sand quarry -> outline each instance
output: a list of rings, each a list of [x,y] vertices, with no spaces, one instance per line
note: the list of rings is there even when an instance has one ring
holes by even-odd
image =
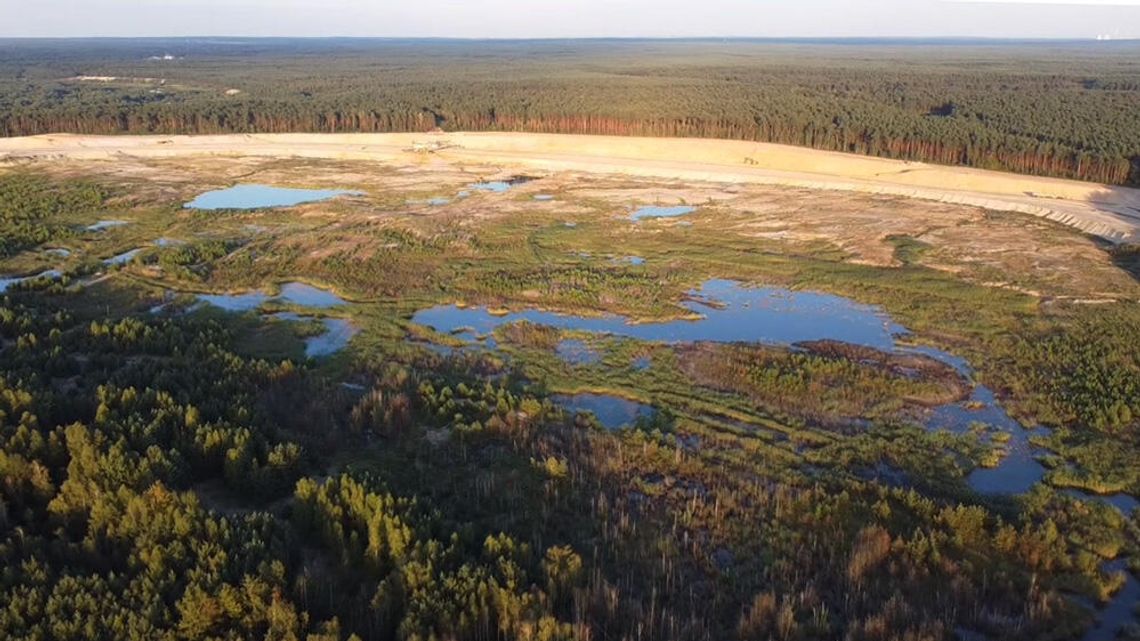
[[[487,132],[483,133],[395,134],[288,134],[192,136],[109,136],[53,135],[0,139],[0,161],[12,162],[34,159],[112,159],[117,157],[164,158],[211,155],[283,158],[287,157],[382,161],[397,164],[409,162],[409,156],[428,155],[453,163],[491,164],[518,171],[576,172],[644,178],[777,185],[807,189],[881,194],[1041,216],[1113,242],[1140,242],[1140,190],[1073,181],[874,158],[779,145],[725,140],[640,138]]]

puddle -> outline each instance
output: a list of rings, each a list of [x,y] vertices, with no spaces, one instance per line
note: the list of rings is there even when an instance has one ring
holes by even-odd
[[[344,195],[360,195],[361,192],[342,190],[323,190],[284,188],[255,184],[248,184],[204,193],[184,205],[184,208],[204,210],[245,209],[284,207],[327,200]]]
[[[683,216],[696,211],[696,207],[688,206],[642,206],[635,210],[631,215],[632,220],[641,220],[651,218],[663,218]]]
[[[254,310],[270,299],[271,297],[263,292],[256,291],[239,294],[198,295],[199,300],[228,312],[242,312]]]
[[[1133,496],[1126,494],[1099,495],[1080,490],[1073,488],[1067,488],[1060,491],[1077,500],[1085,502],[1098,502],[1107,504],[1112,506],[1119,510],[1124,516],[1130,516],[1135,510],[1140,509],[1140,500]]]
[[[345,300],[330,291],[297,282],[285,283],[281,288],[280,299],[299,306],[314,308],[327,308],[348,304]]]
[[[1003,447],[1008,452],[995,468],[976,468],[966,480],[974,490],[984,494],[1020,494],[1029,490],[1045,476],[1045,469],[1035,458],[1041,451],[1030,443],[1031,436],[1049,436],[1050,430],[1046,428],[1026,429],[1009,415],[998,404],[992,391],[981,385],[975,387],[969,401],[944,406],[934,409],[926,424],[927,428],[933,430],[945,430],[958,434],[968,434],[972,423],[983,423],[1010,435]]]
[[[129,224],[127,221],[115,220],[102,220],[84,228],[86,231],[97,232],[106,230],[112,228],[122,226]]]
[[[62,248],[51,248],[45,250],[45,253],[55,256],[63,258],[67,258],[71,256],[72,252],[70,250]]]
[[[329,291],[298,282],[291,282],[282,285],[279,296],[273,296],[261,291],[255,291],[237,294],[198,295],[199,300],[230,312],[242,312],[256,309],[266,302],[272,300],[281,300],[298,306],[312,308],[329,308],[347,304],[347,302]]]
[[[176,246],[184,245],[185,241],[163,237],[155,240],[153,243],[156,247],[165,248]]]
[[[413,205],[443,206],[451,203],[451,200],[444,197],[435,197],[430,199],[418,200],[411,199],[405,201],[405,205]]]
[[[972,376],[973,370],[966,359],[929,346],[908,346],[899,350],[903,352],[927,356],[954,368],[957,373],[968,378]]]
[[[136,248],[109,258],[102,261],[104,265],[113,266],[123,265],[132,261],[142,250],[141,248]]]
[[[625,261],[631,265],[638,266],[644,265],[646,261],[644,258],[636,256],[630,256],[625,258]]]
[[[48,270],[34,275],[19,277],[12,277],[0,278],[0,294],[5,293],[11,285],[40,278],[57,279],[61,277],[62,273],[57,270]]]
[[[576,339],[567,339],[559,342],[556,348],[557,355],[567,364],[577,366],[583,366],[596,364],[601,361],[601,356],[598,351],[592,348],[583,341]]]
[[[578,394],[576,395],[556,395],[551,397],[552,401],[570,413],[592,413],[602,426],[610,430],[615,430],[634,424],[638,419],[643,417],[648,418],[654,415],[655,411],[652,407],[639,403],[618,397],[600,394]]]
[[[750,288],[728,280],[710,280],[691,294],[696,298],[715,301],[715,305],[690,300],[683,304],[687,309],[701,314],[701,319],[635,324],[620,316],[583,317],[536,310],[515,312],[500,316],[490,314],[486,308],[460,308],[454,305],[434,307],[416,312],[411,321],[445,334],[468,328],[479,334],[487,334],[504,325],[522,321],[564,329],[587,331],[649,341],[673,343],[704,342],[756,342],[774,344],[789,344],[817,340],[835,340],[891,351],[895,348],[894,336],[906,330],[894,323],[879,308],[860,304],[838,296],[809,292],[797,292],[776,288]]]
[[[650,369],[652,362],[651,358],[647,356],[643,356],[635,359],[632,364],[633,368],[637,371],[646,371]]]
[[[1111,641],[1118,638],[1118,632],[1123,626],[1135,622],[1134,608],[1140,600],[1140,581],[1129,571],[1126,559],[1118,559],[1104,564],[1103,570],[1107,573],[1124,572],[1126,576],[1126,582],[1113,599],[1097,612],[1096,624],[1082,637],[1082,641]]]
[[[510,183],[503,181],[490,181],[486,182],[474,183],[469,185],[470,189],[481,191],[487,191],[497,193],[503,193],[509,190],[511,186]]]
[[[554,196],[545,194],[540,194],[533,196],[533,199],[537,201],[548,202],[554,200]]]
[[[504,193],[510,190],[511,187],[529,182],[534,179],[524,176],[517,176],[501,181],[485,181],[471,184],[467,187],[472,190],[499,193]]]
[[[305,338],[305,355],[310,358],[319,358],[332,355],[344,349],[348,344],[359,332],[359,328],[346,319],[328,318],[317,319],[293,313],[278,313],[271,316],[272,318],[283,321],[302,322],[317,320],[325,326],[325,332],[320,335]]]

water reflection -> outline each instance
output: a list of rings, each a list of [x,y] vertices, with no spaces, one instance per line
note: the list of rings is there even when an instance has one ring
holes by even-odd
[[[679,217],[696,211],[696,207],[686,206],[642,206],[635,210],[631,215],[632,220],[641,220],[651,218]]]
[[[185,208],[204,210],[245,209],[284,207],[327,200],[342,195],[359,195],[360,192],[344,190],[325,190],[284,188],[258,184],[246,184],[204,193],[184,205]]]
[[[576,366],[582,366],[596,364],[601,360],[600,354],[589,346],[584,341],[575,339],[567,339],[559,342],[556,348],[556,353],[565,363]]]
[[[54,280],[61,277],[62,273],[57,270],[49,270],[33,275],[21,277],[14,277],[0,278],[0,293],[4,293],[13,285],[24,282],[42,278]]]
[[[127,221],[115,220],[102,220],[83,228],[87,231],[95,232],[102,231],[112,228],[129,224]]]
[[[895,348],[894,336],[906,330],[893,322],[878,308],[860,304],[842,297],[811,292],[795,292],[778,288],[750,288],[733,281],[711,280],[690,294],[695,298],[683,304],[688,310],[701,315],[699,319],[636,324],[621,316],[587,317],[532,310],[493,316],[486,308],[461,308],[454,305],[429,308],[416,313],[412,321],[442,333],[451,333],[462,328],[470,328],[479,334],[487,334],[504,325],[522,321],[564,329],[602,333],[642,340],[673,343],[698,342],[758,342],[774,344],[789,344],[817,340],[836,340],[889,351]]]
[[[655,410],[649,406],[615,396],[600,394],[585,393],[573,395],[557,395],[552,397],[553,401],[568,412],[575,413],[590,413],[594,415],[600,425],[608,429],[613,430],[635,424],[639,418],[650,418],[655,414]]]

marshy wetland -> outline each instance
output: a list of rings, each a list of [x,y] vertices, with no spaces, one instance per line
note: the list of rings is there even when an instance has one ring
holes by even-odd
[[[435,558],[440,599],[458,599],[457,577],[477,575],[508,586],[490,565],[451,567],[452,555],[500,559],[538,570],[509,596],[559,622],[560,638],[575,638],[575,606],[607,621],[610,638],[676,638],[918,638],[1055,639],[1106,638],[1135,623],[1140,474],[1140,273],[1131,250],[1033,216],[896,196],[568,171],[526,172],[493,164],[449,163],[411,153],[395,162],[217,157],[95,160],[0,167],[0,205],[30,214],[2,221],[14,230],[0,257],[0,426],[12,450],[39,457],[33,431],[110,466],[120,456],[145,473],[123,482],[144,489],[157,482],[253,529],[267,513],[314,542],[306,560],[283,560],[278,593],[292,600],[409,566],[411,559],[346,541],[382,537],[375,524],[425,519],[405,534],[425,541],[455,533],[452,551]],[[345,588],[345,602],[318,606],[355,630],[368,628],[380,598],[374,586]],[[343,534],[312,526],[314,513],[332,514],[361,491],[378,499],[337,523]],[[55,510],[89,500],[60,473]],[[5,505],[47,503],[30,489]],[[186,457],[217,473],[205,478],[184,465]]]

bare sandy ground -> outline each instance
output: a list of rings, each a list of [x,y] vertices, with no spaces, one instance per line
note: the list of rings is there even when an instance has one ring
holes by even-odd
[[[341,159],[407,163],[425,151],[413,151],[427,144],[443,148],[430,152],[434,157],[454,163],[494,164],[515,171],[564,171],[714,182],[779,185],[813,189],[883,194],[1030,214],[1047,218],[1114,242],[1140,242],[1140,190],[1072,181],[883,159],[779,145],[738,141],[694,139],[641,138],[488,132],[484,133],[415,134],[288,134],[197,136],[107,136],[53,135],[0,139],[0,161],[67,159],[111,160],[117,157],[170,158],[205,155]]]

